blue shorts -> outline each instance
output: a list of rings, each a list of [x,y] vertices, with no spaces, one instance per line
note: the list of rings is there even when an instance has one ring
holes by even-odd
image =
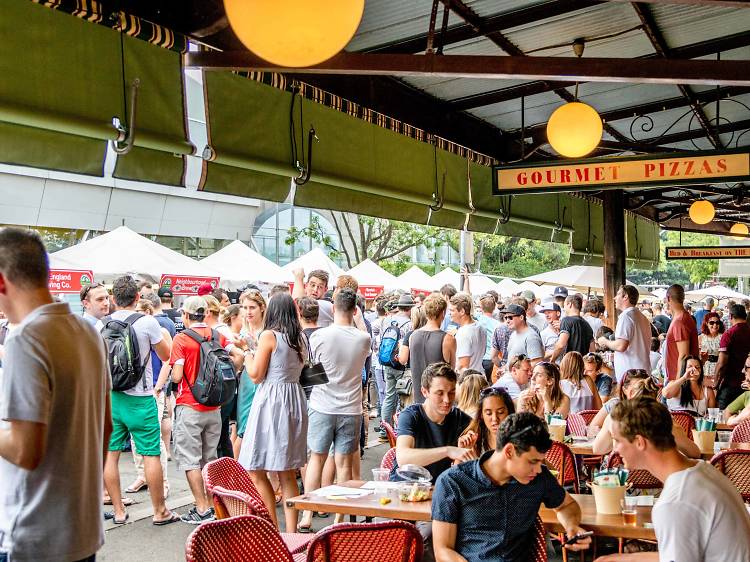
[[[335,454],[351,454],[359,448],[360,427],[362,420],[362,415],[344,415],[324,414],[309,408],[308,415],[308,447],[313,453],[322,454],[328,454],[332,445]]]

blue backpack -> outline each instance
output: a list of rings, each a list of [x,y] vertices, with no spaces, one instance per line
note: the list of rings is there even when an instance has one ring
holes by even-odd
[[[398,362],[398,347],[401,336],[400,328],[396,321],[391,321],[391,323],[382,333],[380,345],[378,353],[378,360],[381,365],[390,367],[395,369],[404,370],[404,366]]]

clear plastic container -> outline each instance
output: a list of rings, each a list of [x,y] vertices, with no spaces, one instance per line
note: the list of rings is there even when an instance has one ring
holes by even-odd
[[[411,464],[407,464],[398,468],[396,472],[402,483],[398,490],[399,499],[403,501],[413,502],[430,500],[432,491],[430,472],[420,466]]]

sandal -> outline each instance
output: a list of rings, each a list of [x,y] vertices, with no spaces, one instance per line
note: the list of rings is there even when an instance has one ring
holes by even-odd
[[[170,517],[166,519],[157,521],[158,520],[152,520],[152,524],[156,526],[163,526],[171,524],[180,521],[180,516],[173,512],[170,512]]]
[[[140,491],[148,488],[148,484],[144,480],[138,479],[125,490],[126,493],[136,493]]]
[[[124,506],[130,506],[134,504],[135,503],[133,499],[126,497],[122,497],[122,502]],[[113,505],[112,502],[111,498],[107,496],[107,497],[104,498],[103,504],[106,505]]]
[[[124,518],[120,520],[113,516],[112,521],[115,525],[122,525],[126,523],[129,519],[129,515],[130,514],[126,513]]]
[[[303,525],[299,522],[296,527],[297,533],[307,534],[314,533],[313,528],[312,530],[312,525]]]

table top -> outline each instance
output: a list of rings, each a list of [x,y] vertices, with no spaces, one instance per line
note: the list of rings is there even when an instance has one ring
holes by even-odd
[[[396,499],[385,505],[380,504],[379,497],[373,494],[359,498],[349,498],[341,500],[331,499],[321,495],[307,494],[287,500],[287,506],[300,510],[310,510],[368,517],[377,517],[415,521],[431,521],[431,501],[415,502],[406,502]],[[625,525],[620,514],[610,515],[597,513],[593,495],[571,494],[581,507],[582,515],[581,527],[594,531],[597,536],[620,537],[631,539],[646,539],[655,540],[654,528],[643,527],[651,522],[651,507],[638,507],[637,525]],[[563,531],[553,510],[542,506],[539,513],[546,528],[555,531]],[[365,483],[361,481],[349,481],[339,485],[347,487],[359,488]]]

